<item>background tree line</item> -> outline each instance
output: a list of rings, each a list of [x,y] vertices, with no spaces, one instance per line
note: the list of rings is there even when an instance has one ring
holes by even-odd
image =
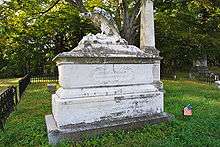
[[[76,46],[83,36],[89,33],[95,33],[99,31],[90,21],[80,17],[79,14],[81,12],[92,11],[94,7],[101,7],[113,14],[121,33],[121,36],[127,40],[131,44],[139,46],[140,20],[140,12],[141,0],[88,0],[84,1],[80,0],[8,0],[1,3],[0,8],[1,15],[0,16],[0,76],[19,76],[29,72],[35,73],[38,72],[52,72],[54,67],[52,60],[58,53],[71,50]],[[163,68],[173,70],[190,70],[193,61],[205,54],[208,55],[209,63],[211,65],[219,64],[220,52],[220,0],[154,0],[155,10],[156,46],[161,52],[161,56],[164,58],[163,63]]]

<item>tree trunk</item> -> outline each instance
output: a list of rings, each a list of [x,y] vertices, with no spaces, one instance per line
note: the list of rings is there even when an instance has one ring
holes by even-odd
[[[134,32],[130,27],[129,29],[130,25],[129,27],[125,27],[122,32],[121,34],[122,38],[123,38],[127,41],[129,41],[127,42],[131,45],[135,45],[136,33],[137,32]]]
[[[129,8],[129,4],[127,0],[119,0],[119,7],[121,14],[120,14],[122,18],[123,23],[121,24],[123,25],[122,27],[121,36],[128,41],[129,44],[135,45],[135,39],[138,33],[138,31],[136,31],[140,28],[136,26],[140,23],[138,18],[139,18],[140,7],[141,5],[141,0],[135,0],[135,4],[136,3],[133,8]],[[130,10],[133,13],[129,13]]]

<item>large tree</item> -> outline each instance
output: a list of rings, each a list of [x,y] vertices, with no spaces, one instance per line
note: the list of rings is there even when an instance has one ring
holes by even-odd
[[[56,55],[61,52],[72,50],[77,44],[83,36],[90,32],[94,33],[98,32],[92,25],[91,21],[83,19],[79,16],[80,12],[92,11],[94,7],[101,7],[113,14],[120,31],[122,37],[126,39],[130,44],[139,45],[140,12],[141,0],[39,0],[8,0],[0,6],[0,64],[0,73],[8,73],[12,75],[19,74],[23,74],[28,71],[37,71],[37,67],[41,66],[43,68]],[[163,63],[166,69],[171,69],[175,66],[180,69],[184,67],[188,67],[194,58],[203,54],[207,54],[212,61],[216,61],[220,55],[220,6],[219,1],[213,0],[154,0],[155,8],[156,46],[161,52],[161,54],[164,58]]]
[[[158,49],[160,49],[162,54],[166,59],[164,61],[167,65],[180,66],[176,68],[182,68],[183,66],[187,66],[193,62],[191,61],[205,54],[208,55],[210,60],[218,60],[216,59],[220,54],[219,44],[220,34],[220,1],[216,0],[154,0],[155,10],[155,16],[157,44]],[[114,15],[121,33],[121,36],[127,40],[131,44],[139,46],[140,14],[141,4],[142,0],[107,0],[103,1],[95,0],[89,0],[85,1],[81,0],[66,0],[75,7],[81,12],[86,12],[90,10],[87,4],[90,2],[98,4],[107,9]]]
[[[121,33],[121,36],[127,40],[130,44],[135,44],[135,39],[139,32],[139,17],[141,4],[141,0],[107,0],[103,1],[99,0],[89,0],[85,1],[81,0],[64,0],[66,1],[76,8],[82,13],[90,11],[94,8],[92,7],[99,6],[104,7],[110,11],[115,15],[115,19],[117,20],[117,23]],[[52,8],[62,0],[55,0],[48,9],[41,13],[45,13],[52,9]]]
[[[0,52],[0,76],[7,76],[22,75],[28,72],[32,71],[33,73],[40,72],[45,72],[46,64],[51,65],[51,61],[57,54],[61,52],[68,51],[75,47],[81,39],[86,33],[95,30],[91,23],[81,19],[78,10],[64,2],[60,2],[52,7],[54,9],[47,10],[48,6],[52,3],[48,0],[41,0],[43,1],[35,0],[26,0],[20,1],[16,0],[12,0],[4,3],[0,5],[0,19],[1,17],[0,26]]]
[[[191,68],[192,61],[205,54],[209,56],[209,61],[215,61],[219,59],[220,53],[220,12],[220,1],[210,0],[181,0],[183,1],[175,0],[169,1],[156,1],[155,5],[157,9],[155,14],[156,18],[156,26],[157,46],[161,51],[162,55],[164,58],[163,63],[167,65],[163,66],[166,68],[170,67],[171,70],[175,68],[169,65],[172,65],[176,67],[180,69],[184,67],[187,68]]]

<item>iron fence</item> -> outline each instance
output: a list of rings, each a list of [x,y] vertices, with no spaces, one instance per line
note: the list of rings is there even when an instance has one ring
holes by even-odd
[[[13,112],[18,102],[17,96],[17,92],[16,87],[13,86],[8,88],[0,94],[0,129],[4,130],[4,125],[11,112]]]
[[[201,81],[204,82],[211,84],[218,80],[219,80],[219,76],[217,74],[211,73],[205,73],[207,74],[203,73],[190,73],[191,75],[190,74],[190,79],[195,80]]]
[[[30,83],[31,82],[31,78],[29,74],[27,74],[27,75],[23,77],[23,78],[19,80],[19,97],[20,99],[23,94],[25,90]]]
[[[172,72],[168,73],[161,72],[161,79],[166,80],[177,80],[181,79],[188,80],[192,80],[205,82],[211,84],[218,80],[219,80],[220,76],[219,74],[211,73],[199,73],[191,72],[193,73],[189,72],[188,74],[186,73],[182,74],[184,73],[176,73]]]
[[[58,81],[58,74],[54,73],[55,74],[46,74],[32,75],[31,78],[31,83],[44,83],[53,82],[57,83]]]

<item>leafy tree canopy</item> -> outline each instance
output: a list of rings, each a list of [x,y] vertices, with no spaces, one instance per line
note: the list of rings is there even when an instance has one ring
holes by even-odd
[[[89,20],[85,20],[79,16],[80,12],[92,11],[95,6],[104,8],[113,15],[120,30],[121,36],[127,40],[131,44],[139,45],[140,12],[141,0],[78,0],[6,0],[1,2],[0,7],[0,37],[0,72],[7,76],[21,75],[29,71],[34,72],[45,72],[52,69],[50,65],[48,70],[46,64],[51,65],[51,61],[54,56],[61,52],[70,50],[75,47],[84,35],[88,33],[94,33],[98,31]],[[167,68],[176,68],[183,69],[187,67],[197,58],[205,54],[209,56],[210,61],[215,62],[219,60],[220,52],[220,0],[155,0],[155,16],[157,48],[161,51],[161,56],[164,56],[163,65]]]

